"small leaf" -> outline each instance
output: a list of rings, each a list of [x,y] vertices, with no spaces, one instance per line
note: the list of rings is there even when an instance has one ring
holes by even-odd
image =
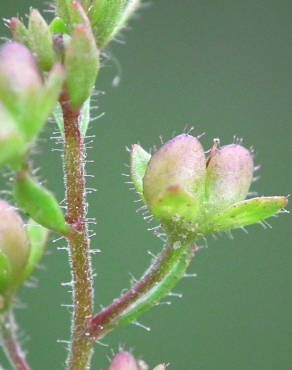
[[[264,221],[266,219],[271,217],[275,215],[280,211],[287,206],[288,202],[287,197],[279,196],[272,197],[260,197],[247,200],[237,203],[223,212],[223,213],[213,218],[211,222],[214,232],[219,231],[231,230],[232,229],[239,228]]]
[[[52,34],[48,25],[38,10],[34,9],[31,12],[29,19],[29,26],[28,26],[30,45],[31,49],[35,54],[37,58],[41,68],[45,71],[49,71],[54,64],[56,57],[54,50]]]
[[[145,175],[148,164],[151,158],[151,155],[143,149],[140,145],[136,144],[135,143],[132,147],[131,152],[131,178],[135,187],[136,191],[142,196],[143,196],[143,179]]]
[[[34,220],[41,225],[60,234],[66,235],[70,232],[70,227],[66,222],[62,211],[56,199],[51,192],[46,189],[29,176],[28,172],[22,171],[17,177],[14,190],[14,196],[19,206]]]
[[[28,261],[25,272],[25,279],[29,278],[42,259],[44,255],[46,248],[48,236],[48,230],[33,220],[30,220],[26,228],[27,233],[29,241],[30,241],[31,249]]]
[[[72,35],[72,39],[65,53],[65,66],[67,74],[67,85],[72,104],[75,109],[80,109],[86,100],[91,96],[95,83],[99,68],[99,53],[93,36],[89,28],[85,26],[78,26]]]

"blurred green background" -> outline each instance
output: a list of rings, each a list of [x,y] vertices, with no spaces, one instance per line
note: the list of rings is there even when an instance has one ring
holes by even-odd
[[[206,148],[210,147],[213,137],[220,137],[223,143],[231,143],[234,134],[243,137],[245,145],[256,147],[256,162],[262,165],[261,178],[253,187],[262,195],[287,194],[291,192],[292,120],[291,92],[292,88],[292,4],[290,0],[228,0],[224,1],[198,0],[163,0],[151,2],[131,24],[132,31],[123,33],[127,45],[115,43],[110,50],[111,58],[100,73],[97,89],[106,93],[98,96],[99,109],[96,114],[106,113],[104,117],[92,123],[90,134],[97,136],[88,157],[96,162],[89,165],[88,170],[95,178],[89,178],[89,186],[97,188],[98,192],[90,196],[90,215],[97,218],[96,237],[92,238],[93,246],[102,250],[101,254],[94,256],[93,261],[96,272],[96,303],[105,305],[120,293],[121,289],[129,286],[129,272],[138,277],[150,262],[147,250],[158,252],[162,244],[147,231],[142,217],[136,214],[135,195],[128,190],[121,173],[127,172],[128,154],[124,148],[138,141],[146,148],[159,143],[161,134],[165,140],[187,127],[195,126],[194,134],[206,133],[203,142]],[[107,357],[121,345],[132,349],[152,366],[160,362],[169,362],[171,370],[292,370],[291,280],[292,276],[291,216],[271,220],[274,230],[264,230],[258,226],[250,227],[248,236],[239,231],[234,233],[234,241],[224,237],[208,240],[208,248],[198,255],[190,271],[198,273],[197,279],[185,279],[176,290],[183,293],[183,300],[173,299],[173,305],[156,307],[140,321],[152,329],[149,333],[135,326],[119,330],[103,341],[108,347],[98,345],[93,370],[106,370],[108,363]],[[69,338],[69,311],[60,304],[70,304],[71,298],[61,283],[70,280],[67,258],[64,252],[56,250],[64,243],[51,243],[50,252],[45,261],[45,269],[38,272],[38,289],[24,289],[21,295],[22,307],[16,312],[23,331],[23,341],[35,370],[63,370],[66,344],[56,342]],[[60,152],[51,151],[59,146],[49,138],[55,128],[49,126],[39,143],[39,154],[34,158],[49,186],[62,201],[64,195]],[[48,2],[36,0],[1,1],[0,8],[1,16],[7,18],[16,14],[25,15],[30,6],[46,8]],[[117,75],[122,81],[118,87],[112,86]],[[2,26],[1,33],[7,36],[9,32]]]

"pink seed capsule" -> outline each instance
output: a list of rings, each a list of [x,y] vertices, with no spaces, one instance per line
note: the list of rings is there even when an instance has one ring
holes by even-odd
[[[11,268],[11,274],[13,279],[12,284],[18,284],[18,280],[24,272],[28,259],[30,251],[30,245],[26,233],[23,221],[14,208],[5,201],[0,200],[0,253],[6,256]]]
[[[109,370],[138,370],[138,366],[136,361],[134,357],[131,353],[127,352],[121,352],[116,355],[111,364]]]
[[[42,87],[42,82],[36,61],[29,49],[17,42],[12,42],[4,44],[0,51],[0,91],[2,96],[2,90],[6,88],[6,93],[16,95],[25,95],[32,91],[36,91]]]
[[[206,201],[210,210],[221,210],[237,202],[244,200],[248,193],[253,177],[254,164],[252,155],[249,150],[240,145],[232,144],[219,148],[214,147],[207,165],[206,192]]]
[[[174,218],[188,220],[193,220],[199,212],[200,203],[204,195],[204,185],[206,169],[206,164],[204,151],[198,139],[192,136],[183,134],[176,137],[161,147],[151,158],[143,181],[144,189],[144,197],[152,213],[163,221],[168,221]]]

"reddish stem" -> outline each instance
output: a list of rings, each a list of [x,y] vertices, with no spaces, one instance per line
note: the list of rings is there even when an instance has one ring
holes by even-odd
[[[25,357],[25,354],[20,345],[18,341],[17,334],[18,328],[13,314],[9,313],[4,319],[2,326],[3,346],[7,356],[15,370],[32,370],[28,363]]]
[[[141,315],[157,304],[170,293],[173,288],[184,275],[197,249],[193,241],[184,244],[177,250],[171,242],[165,249],[156,259],[140,280],[127,292],[98,314],[92,319],[90,331],[91,336],[96,340],[100,340],[111,331],[118,326],[126,325],[136,321]]]
[[[72,340],[68,362],[69,370],[82,370],[89,369],[93,348],[92,340],[86,334],[89,322],[93,314],[93,299],[94,295],[92,269],[90,255],[90,245],[86,220],[87,207],[85,186],[85,159],[86,155],[84,141],[80,131],[80,112],[73,109],[67,94],[63,94],[60,101],[62,106],[64,120],[65,142],[65,150],[64,163],[65,179],[67,202],[67,221],[72,227],[72,231],[68,238],[73,284],[73,300],[74,310],[72,326]]]

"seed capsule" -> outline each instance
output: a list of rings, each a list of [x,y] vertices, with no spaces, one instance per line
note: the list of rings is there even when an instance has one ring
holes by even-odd
[[[190,220],[194,221],[199,212],[201,201],[204,195],[204,185],[206,169],[206,165],[204,151],[199,141],[195,137],[188,135],[181,135],[176,137],[161,147],[152,157],[149,163],[144,179],[144,195],[146,202],[154,215],[163,221],[169,221],[174,218],[179,219]]]
[[[206,201],[211,211],[223,209],[237,202],[244,200],[247,195],[252,182],[254,166],[252,154],[247,149],[240,145],[232,144],[219,148],[214,148],[211,153],[207,168],[206,187]]]

